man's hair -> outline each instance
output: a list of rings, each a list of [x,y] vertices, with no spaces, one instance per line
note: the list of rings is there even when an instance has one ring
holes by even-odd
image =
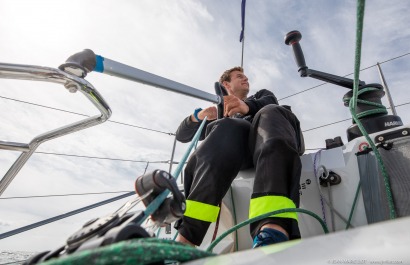
[[[219,84],[220,82],[221,86],[224,81],[230,82],[231,81],[231,77],[230,74],[234,71],[239,71],[243,73],[244,72],[242,67],[236,66],[238,67],[235,67],[225,71],[221,76],[219,80]]]

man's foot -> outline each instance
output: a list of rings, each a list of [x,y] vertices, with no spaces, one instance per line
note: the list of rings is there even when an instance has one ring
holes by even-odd
[[[289,240],[287,236],[283,233],[277,230],[270,228],[262,228],[254,238],[253,243],[253,248],[262,247],[260,246],[265,246],[278,243],[287,241]]]

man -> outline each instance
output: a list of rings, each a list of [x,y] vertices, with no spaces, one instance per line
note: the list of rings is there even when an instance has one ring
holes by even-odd
[[[177,140],[187,142],[192,139],[202,120],[207,116],[207,125],[200,138],[203,142],[191,156],[185,169],[185,180],[184,185],[187,202],[187,209],[178,228],[179,233],[177,241],[193,245],[200,245],[209,227],[210,223],[215,222],[219,213],[219,205],[234,179],[239,171],[254,166],[256,170],[253,191],[250,204],[250,218],[276,210],[287,208],[295,208],[299,206],[299,184],[301,169],[301,162],[299,157],[304,151],[304,144],[298,120],[288,107],[279,106],[276,98],[273,93],[267,90],[258,91],[255,95],[248,97],[249,89],[248,78],[244,75],[242,67],[235,67],[224,72],[219,81],[226,89],[229,95],[224,97],[224,118],[217,120],[217,112],[216,107],[212,106],[205,109],[198,109],[191,115],[183,120],[176,133]],[[254,247],[262,246],[300,237],[296,213],[285,213],[250,224],[251,235],[254,240]]]

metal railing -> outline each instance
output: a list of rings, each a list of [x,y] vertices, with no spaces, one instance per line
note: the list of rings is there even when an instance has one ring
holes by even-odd
[[[109,119],[111,115],[111,111],[107,103],[95,88],[87,81],[74,75],[67,73],[58,69],[37,66],[10,64],[0,63],[0,78],[50,82],[57,83],[62,85],[71,92],[79,91],[90,100],[95,107],[100,111],[100,115],[93,116],[41,134],[33,138],[28,144],[3,141],[0,141],[0,149],[8,150],[21,151],[22,153],[17,159],[0,181],[0,196],[3,193],[40,144],[52,139],[56,138],[81,130],[100,124]]]

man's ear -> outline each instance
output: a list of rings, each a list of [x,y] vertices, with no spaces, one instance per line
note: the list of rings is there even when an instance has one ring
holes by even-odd
[[[231,87],[229,83],[230,82],[225,81],[223,81],[222,85],[224,86],[230,96],[232,93]]]

